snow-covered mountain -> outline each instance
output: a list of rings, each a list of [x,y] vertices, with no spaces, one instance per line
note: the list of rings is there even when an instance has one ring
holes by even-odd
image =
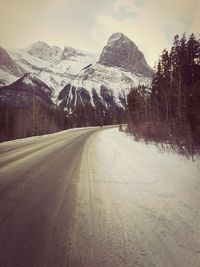
[[[22,77],[26,73],[32,73],[31,79],[35,76],[51,90],[51,99],[57,104],[62,106],[68,114],[73,114],[81,105],[84,110],[86,104],[89,109],[96,109],[100,102],[105,114],[107,109],[116,111],[121,108],[124,109],[126,101],[126,96],[130,89],[140,84],[149,87],[151,80],[152,70],[148,65],[142,53],[132,41],[122,33],[115,33],[109,38],[107,43],[100,54],[94,54],[82,51],[66,46],[63,50],[56,46],[50,46],[43,42],[36,42],[29,47],[24,49],[8,50],[0,49],[0,85],[6,85]],[[26,74],[22,79],[28,80]]]

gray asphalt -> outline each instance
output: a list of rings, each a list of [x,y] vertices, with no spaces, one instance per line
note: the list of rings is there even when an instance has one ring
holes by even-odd
[[[100,129],[95,128],[93,129],[85,129],[66,132],[56,135],[50,135],[44,138],[33,139],[29,142],[25,141],[13,142],[7,145],[3,144],[0,145],[0,243],[0,267],[64,266],[68,266],[68,262],[65,246],[68,235],[68,228],[69,220],[73,211],[76,195],[76,187],[79,177],[79,169],[84,146],[89,137]]]

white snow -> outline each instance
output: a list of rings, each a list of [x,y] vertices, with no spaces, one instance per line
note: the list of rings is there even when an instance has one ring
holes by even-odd
[[[115,206],[116,222],[117,226],[120,217],[120,227],[121,231],[118,235],[123,235],[125,239],[123,245],[128,250],[132,250],[133,255],[129,256],[138,261],[133,266],[162,266],[199,267],[200,261],[200,161],[198,157],[194,162],[178,155],[165,153],[160,153],[155,146],[133,141],[131,137],[122,132],[117,129],[111,129],[99,132],[94,140],[95,146],[96,161],[94,178],[93,182],[101,185],[100,192],[97,196],[99,203],[105,203],[107,211],[111,213],[111,207]],[[109,227],[115,228],[115,224]],[[109,214],[107,219],[109,222]],[[100,219],[104,220],[104,216]],[[125,264],[122,266],[130,266]]]

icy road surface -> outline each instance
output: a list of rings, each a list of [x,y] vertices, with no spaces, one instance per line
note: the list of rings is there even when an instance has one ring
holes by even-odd
[[[97,128],[66,131],[57,134],[8,142],[0,144],[1,155],[0,164],[0,266],[11,267],[77,267],[81,266],[92,267],[142,267],[200,267],[200,160],[193,162],[181,157],[164,153],[159,153],[153,145],[147,146],[141,143],[135,143],[127,136],[116,129],[101,130]]]

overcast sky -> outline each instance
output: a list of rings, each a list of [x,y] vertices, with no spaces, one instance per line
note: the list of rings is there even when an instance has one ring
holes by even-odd
[[[0,0],[0,46],[7,48],[23,48],[38,40],[46,42],[51,45],[57,45],[62,48],[66,45],[93,52],[100,52],[102,48],[106,43],[109,36],[115,32],[122,32],[135,42],[138,47],[144,54],[149,64],[153,66],[162,50],[169,47],[175,34],[189,33],[194,32],[199,38],[200,28],[200,0],[81,0],[77,1],[73,0]]]

